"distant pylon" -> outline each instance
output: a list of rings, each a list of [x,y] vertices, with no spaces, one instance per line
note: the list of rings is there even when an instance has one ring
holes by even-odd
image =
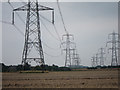
[[[114,32],[114,30],[112,34],[111,32],[108,36],[108,39],[112,39],[110,40],[106,43],[111,43],[112,44],[111,48],[107,49],[110,50],[112,51],[112,55],[111,66],[118,66],[118,48],[119,50],[118,46],[119,40],[118,41],[119,34]]]
[[[65,67],[71,67],[71,60],[72,58],[71,53],[72,49],[71,44],[72,44],[74,43],[70,40],[73,39],[74,39],[72,34],[67,34],[69,33],[66,34],[62,36],[62,41],[65,37],[65,41],[61,44],[64,45],[65,45],[65,49],[62,50],[64,50],[66,54],[65,59]]]
[[[100,48],[99,51],[98,55],[99,53],[99,57],[100,61],[98,62],[100,62],[100,66],[104,66],[104,62],[105,58],[104,55],[105,53],[104,48]]]
[[[79,54],[75,54],[74,63],[74,64],[77,68],[80,64],[80,61]]]
[[[45,6],[39,5],[37,0],[29,0],[28,4],[25,5],[20,7],[13,10],[13,19],[12,23],[14,24],[14,12],[17,11],[27,11],[26,27],[25,38],[25,42],[23,51],[22,60],[22,64],[25,65],[32,62],[33,61],[34,61],[38,64],[44,65],[45,64],[44,59],[43,49],[42,46],[41,37],[40,24],[39,11],[43,11],[50,10],[52,11],[52,14],[54,14],[54,10],[55,9],[51,8]],[[51,22],[54,22],[54,19],[52,19],[53,21]]]
[[[76,49],[72,49],[73,51],[72,64],[73,66],[78,67],[80,64],[80,60],[79,53],[78,55]]]
[[[96,59],[94,55],[91,59],[92,65],[92,67],[96,67]]]
[[[73,66],[75,56],[76,54],[76,49],[74,48],[70,50],[72,50],[71,56],[72,56],[71,60],[72,58],[72,64]]]
[[[98,53],[95,55],[96,66],[100,66],[99,65]]]

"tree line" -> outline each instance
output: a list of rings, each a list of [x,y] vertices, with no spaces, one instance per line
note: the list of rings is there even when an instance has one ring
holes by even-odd
[[[32,66],[28,64],[24,65],[25,66],[21,65],[10,65],[8,66],[3,63],[0,63],[0,72],[15,72],[20,71],[31,70],[35,70],[48,71],[71,71],[71,68],[65,67],[60,67],[56,65],[53,64],[52,66],[46,65],[36,66]]]

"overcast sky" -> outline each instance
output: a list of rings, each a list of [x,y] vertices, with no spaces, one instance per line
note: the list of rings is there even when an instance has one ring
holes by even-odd
[[[64,20],[67,30],[69,33],[74,35],[74,41],[76,44],[78,53],[81,59],[81,65],[84,65],[91,66],[91,57],[98,52],[98,49],[105,46],[108,39],[108,34],[113,32],[113,30],[117,32],[118,32],[118,3],[116,2],[90,2],[92,3],[86,2],[62,2],[61,1],[60,6]],[[14,26],[7,24],[3,23],[2,26],[2,36],[3,34],[2,40],[3,50],[2,54],[3,54],[2,60],[4,60],[2,62],[8,65],[13,65],[20,64],[22,60],[22,58],[21,60],[24,43],[24,37],[18,32]],[[51,56],[44,54],[45,58],[45,63],[50,65],[54,64],[62,66],[64,66],[65,58],[65,54],[64,52],[61,56],[60,42],[53,37],[49,33],[45,28],[41,22],[41,30],[43,45],[43,50],[48,54],[53,55]],[[62,22],[61,21],[60,15],[58,11],[57,3],[56,2],[50,3],[45,2],[47,3],[39,3],[46,6],[53,7],[55,10],[55,24],[58,32],[61,38],[65,33]],[[2,20],[7,22],[11,22],[11,17],[12,9],[9,4],[5,2],[2,7]],[[24,34],[25,30],[25,24],[20,20],[16,14],[15,15],[15,24]],[[52,34],[57,38],[59,38],[58,37],[54,29],[52,24],[41,18],[44,23]],[[41,12],[40,14],[51,20],[50,12],[45,11],[47,12]],[[26,13],[24,12],[18,12],[24,21],[26,20]],[[15,7],[19,7],[24,4],[22,3],[15,3],[15,2],[11,4]],[[108,65],[112,61],[109,59],[104,62]],[[47,45],[52,48],[49,48],[44,44],[48,44]],[[53,56],[59,56],[57,57],[51,57]]]

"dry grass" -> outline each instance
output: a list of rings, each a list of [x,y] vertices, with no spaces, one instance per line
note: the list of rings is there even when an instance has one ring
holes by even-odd
[[[116,70],[111,69],[107,70],[106,69],[104,70],[100,70],[84,71],[73,71],[61,72],[57,72],[41,73],[4,73],[2,74],[3,78],[3,84],[2,86],[6,88],[117,88],[118,86],[118,71]]]

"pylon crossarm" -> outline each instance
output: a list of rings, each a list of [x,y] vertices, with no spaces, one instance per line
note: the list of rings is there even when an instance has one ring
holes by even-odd
[[[14,11],[28,11],[29,9],[28,4],[25,5],[15,9],[12,10]],[[39,11],[49,10],[53,10],[55,9],[51,8],[45,6],[39,5],[38,8]],[[33,11],[36,11],[36,8],[29,8]]]
[[[108,43],[112,43],[112,41],[108,41],[106,44],[106,47]]]
[[[38,10],[54,10],[54,9],[46,6],[40,5],[38,5]]]
[[[68,35],[71,36],[74,41],[74,36],[71,34]]]
[[[15,9],[12,10],[14,11],[27,11],[28,9],[28,4],[25,5]]]
[[[64,34],[63,36],[62,34],[62,39],[63,41],[63,37],[68,37],[68,36],[73,38],[74,41],[74,38],[72,34]]]

